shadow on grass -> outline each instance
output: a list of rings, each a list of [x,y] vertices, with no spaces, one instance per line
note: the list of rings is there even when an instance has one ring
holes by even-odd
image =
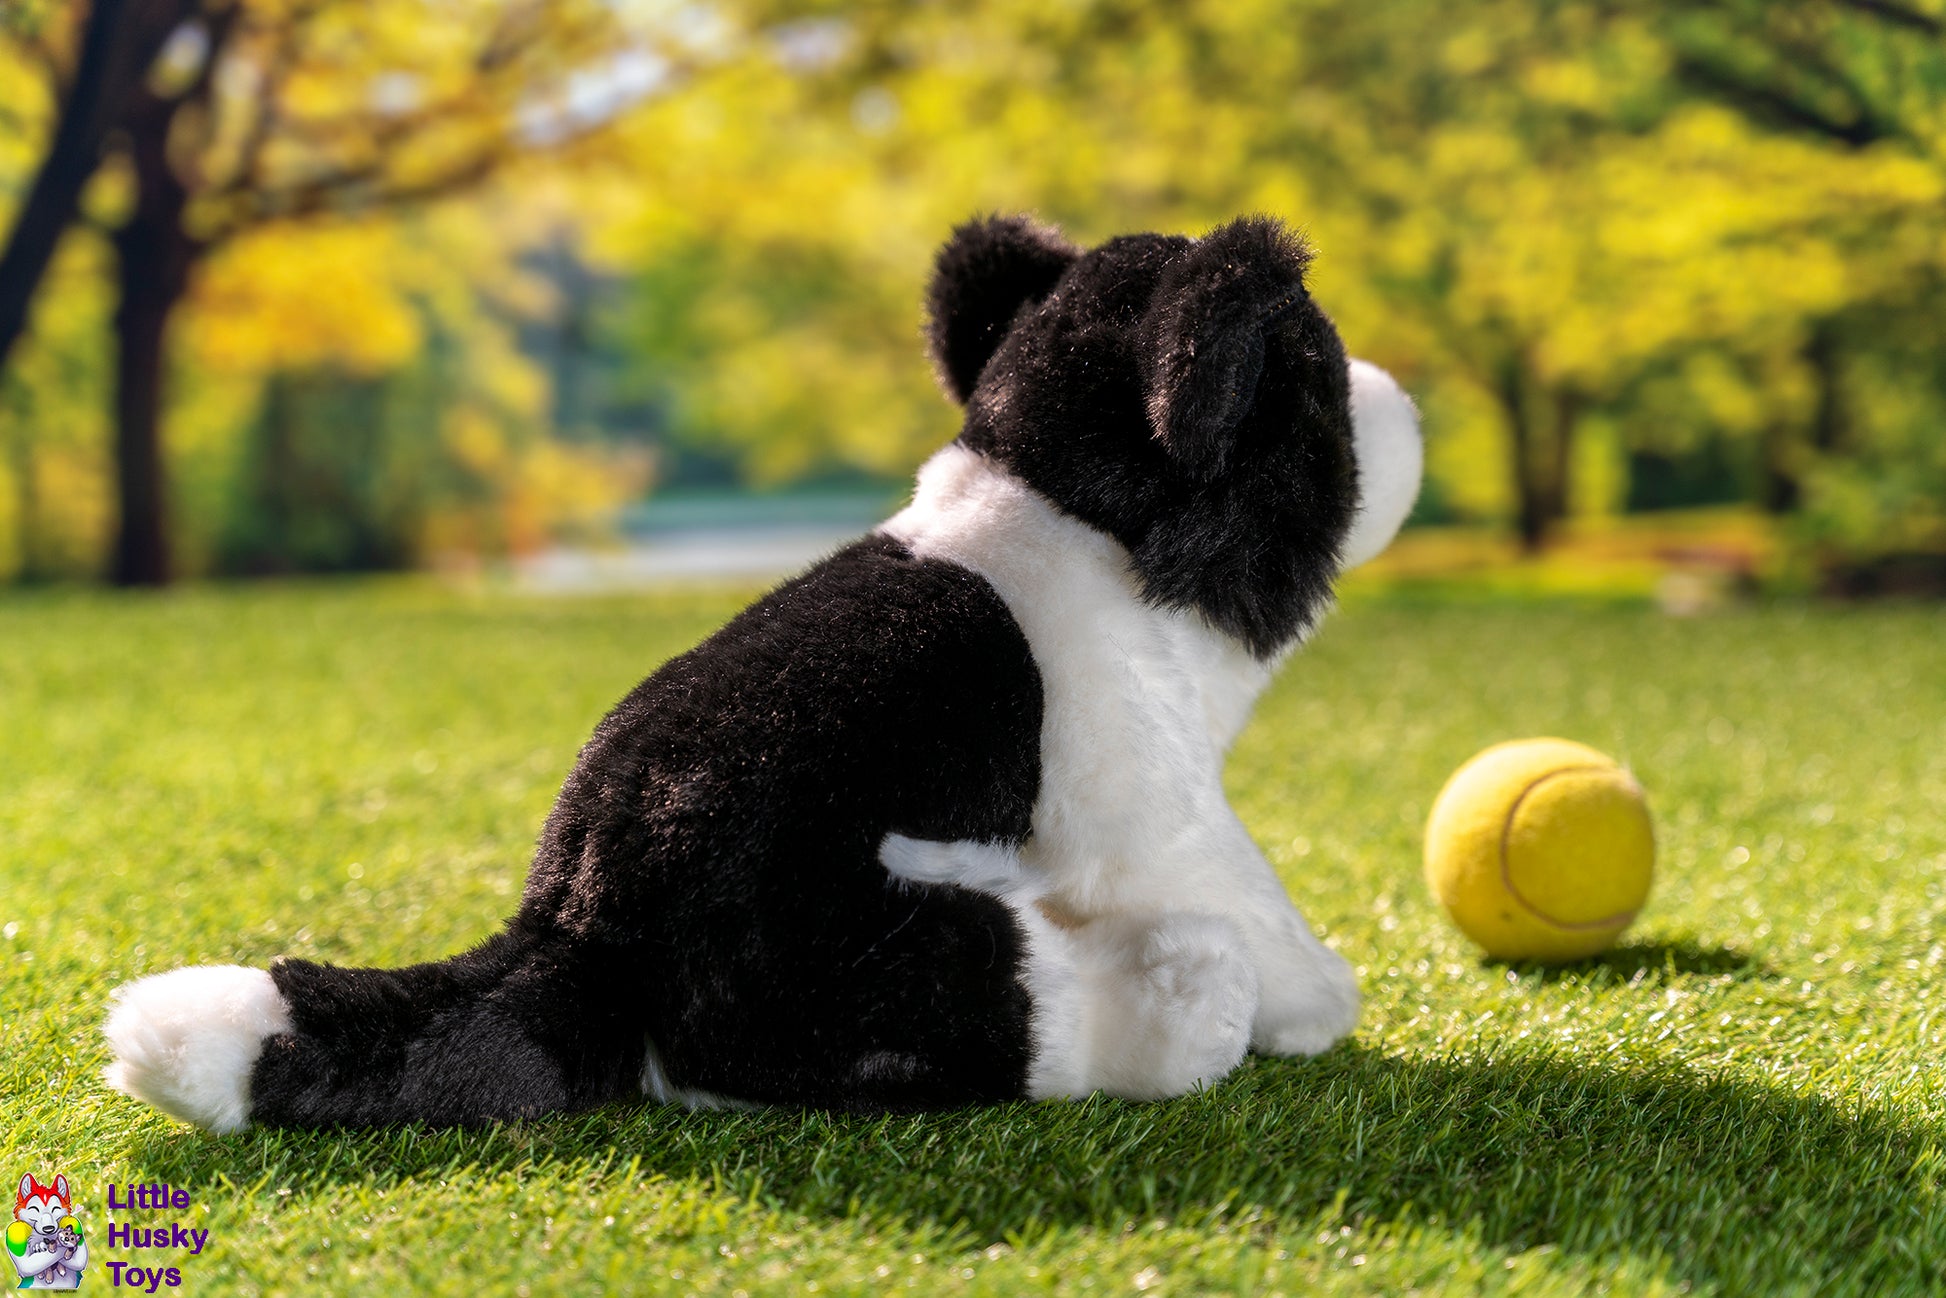
[[[1773,970],[1752,955],[1729,947],[1702,944],[1686,938],[1669,941],[1627,941],[1595,956],[1563,965],[1553,965],[1487,960],[1490,965],[1539,975],[1543,982],[1567,981],[1638,983],[1650,980],[1661,981],[1683,975],[1715,976],[1729,974],[1762,978]]]
[[[230,1140],[158,1136],[130,1152],[142,1176],[193,1186],[223,1178],[266,1195],[326,1193],[335,1186],[498,1176],[602,1179],[639,1155],[641,1175],[692,1181],[815,1219],[866,1214],[877,1223],[929,1221],[955,1230],[969,1248],[1069,1224],[1110,1228],[1163,1216],[1189,1225],[1255,1208],[1305,1230],[1318,1223],[1438,1222],[1510,1251],[1546,1244],[1595,1260],[1652,1254],[1678,1278],[1750,1293],[1815,1285],[1823,1292],[1937,1291],[1946,1280],[1946,1216],[1936,1184],[1937,1133],[1810,1097],[1674,1068],[1617,1067],[1534,1053],[1470,1059],[1401,1058],[1354,1046],[1310,1062],[1253,1061],[1212,1092],[1150,1107],[1105,1100],[894,1118],[780,1112],[691,1114],[669,1108],[617,1109],[566,1119],[468,1132],[404,1130],[359,1134],[255,1133]]]

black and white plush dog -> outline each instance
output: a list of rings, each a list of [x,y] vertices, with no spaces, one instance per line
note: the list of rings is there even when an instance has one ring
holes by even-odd
[[[1384,548],[1417,495],[1421,450],[1413,406],[1385,373],[1348,357],[1305,285],[1308,248],[1274,221],[1240,220],[1199,239],[1139,234],[1084,252],[1025,219],[965,225],[941,251],[930,295],[932,350],[946,388],[965,406],[964,431],[921,470],[912,504],[880,528],[769,595],[635,689],[594,731],[547,820],[519,911],[500,935],[449,961],[389,971],[307,963],[179,969],[122,987],[107,1024],[113,1086],[207,1128],[476,1121],[550,1114],[643,1094],[694,1105],[758,1103],[898,1111],[1022,1097],[1175,1095],[1225,1075],[1245,1053],[1315,1054],[1352,1030],[1359,1000],[1353,972],[1311,932],[1223,795],[1221,761],[1278,661],[1316,625],[1338,572]]]

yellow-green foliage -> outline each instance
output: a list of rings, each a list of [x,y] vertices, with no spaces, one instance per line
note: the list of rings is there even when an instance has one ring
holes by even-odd
[[[421,0],[323,5],[284,104],[306,126],[263,155],[268,178],[293,183],[320,167],[374,167],[388,184],[408,185],[485,138],[521,154],[500,184],[429,214],[338,203],[301,222],[219,191],[191,209],[197,228],[247,227],[207,263],[178,332],[171,440],[195,531],[225,483],[270,371],[383,376],[435,365],[446,378],[440,439],[473,488],[447,500],[428,545],[485,543],[523,528],[492,520],[549,430],[549,376],[511,345],[511,327],[558,305],[530,270],[535,248],[565,245],[626,285],[633,306],[601,326],[635,361],[634,384],[684,440],[732,455],[754,480],[779,481],[838,464],[902,474],[954,426],[918,358],[919,299],[931,252],[952,224],[981,209],[1034,209],[1088,240],[1139,227],[1196,231],[1244,210],[1295,220],[1322,247],[1315,284],[1355,349],[1398,371],[1427,407],[1434,512],[1474,518],[1611,512],[1628,499],[1627,452],[1721,447],[1749,493],[1806,507],[1818,538],[1844,548],[1939,542],[1946,415],[1946,4],[1739,0],[1708,6],[1305,0],[806,6],[739,0],[707,7],[483,4],[469,21],[484,25],[530,10],[544,89],[512,97],[469,58],[447,10]],[[50,280],[0,416],[10,446],[0,516],[16,514],[22,463],[41,479],[48,553],[86,552],[106,525],[102,248],[82,232]],[[0,207],[26,183],[51,111],[26,31],[59,31],[79,0],[48,0],[0,24]],[[463,106],[452,127],[395,145],[336,126],[378,102]],[[524,510],[534,530],[613,501],[635,481],[582,474],[574,498]],[[217,171],[234,166],[248,137],[218,129],[202,156]],[[112,216],[126,181],[111,167],[90,203]],[[21,567],[14,527],[0,523],[0,572]],[[272,56],[259,37],[232,46],[245,70]],[[272,31],[285,7],[246,0]]]
[[[552,310],[552,288],[527,265],[528,254],[564,229],[575,206],[554,184],[595,132],[569,114],[573,78],[612,59],[631,37],[599,0],[480,4],[463,21],[430,0],[290,5],[283,0],[242,0],[203,9],[225,33],[209,98],[177,112],[170,145],[190,196],[181,227],[208,247],[170,331],[170,392],[163,423],[181,547],[192,570],[249,524],[252,455],[276,409],[269,391],[359,389],[395,415],[378,436],[392,453],[370,466],[385,473],[400,554],[532,547],[550,530],[612,509],[642,485],[642,464],[549,437],[550,376],[515,343],[518,328]],[[127,217],[136,182],[120,150],[110,149],[53,269],[40,286],[33,328],[0,381],[0,575],[64,574],[94,570],[113,526],[111,442],[104,417],[113,383],[111,249],[102,235]],[[10,225],[10,200],[27,189],[52,130],[54,87],[73,65],[85,2],[40,0],[0,9],[0,230]],[[149,75],[153,86],[191,82],[208,45],[172,40]],[[472,200],[425,205],[452,192]],[[488,174],[503,188],[479,192]]]

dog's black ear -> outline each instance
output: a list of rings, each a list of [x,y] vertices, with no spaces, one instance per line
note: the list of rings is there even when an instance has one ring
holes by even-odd
[[[1022,306],[1043,300],[1080,253],[1058,231],[1022,216],[992,216],[961,224],[938,253],[928,294],[930,351],[943,387],[961,405],[969,398],[982,369],[995,352]]]
[[[1301,305],[1308,294],[1303,277],[1313,255],[1303,239],[1272,219],[1241,218],[1210,233],[1164,270],[1142,324],[1139,343],[1146,399],[1152,431],[1191,476],[1205,481],[1223,472],[1237,428],[1253,403],[1264,360],[1266,331],[1280,315]]]

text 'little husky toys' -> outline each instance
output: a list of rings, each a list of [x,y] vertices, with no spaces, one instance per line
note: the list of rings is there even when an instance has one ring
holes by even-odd
[[[1222,759],[1276,665],[1324,613],[1336,574],[1383,549],[1416,498],[1422,453],[1413,406],[1382,370],[1347,359],[1333,325],[1306,290],[1307,246],[1274,221],[1242,219],[1199,239],[1136,234],[1085,252],[1023,218],[965,225],[940,252],[930,294],[932,355],[965,425],[921,470],[911,505],[874,532],[786,583],[638,686],[595,728],[547,819],[521,904],[503,932],[452,960],[400,969],[347,969],[307,962],[178,969],[122,987],[108,1022],[112,1085],[201,1126],[458,1123],[541,1115],[642,1095],[692,1104],[778,1103],[856,1110],[907,1110],[1022,1097],[1175,1095],[1225,1075],[1247,1051],[1310,1055],[1352,1030],[1359,1000],[1352,971],[1314,936],[1224,797]]]

